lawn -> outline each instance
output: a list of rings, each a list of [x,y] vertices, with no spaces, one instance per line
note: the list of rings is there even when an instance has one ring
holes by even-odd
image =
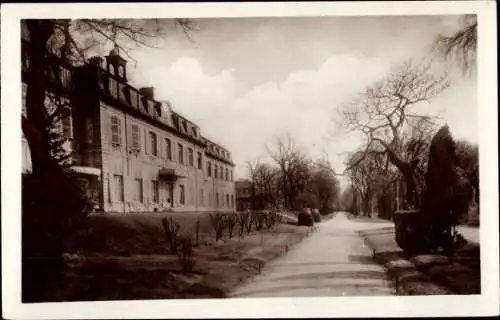
[[[474,243],[469,243],[464,247],[455,251],[453,263],[449,263],[448,259],[440,254],[409,254],[402,251],[396,243],[393,226],[379,229],[363,231],[361,233],[369,247],[374,250],[374,258],[388,269],[389,274],[399,281],[400,293],[406,295],[451,294],[480,294],[480,267],[479,246]]]
[[[311,232],[312,228],[281,223],[270,230],[254,231],[239,238],[236,226],[233,238],[229,239],[227,232],[222,239],[216,242],[208,214],[192,213],[147,214],[113,215],[94,215],[89,219],[86,232],[81,235],[77,244],[80,249],[78,254],[72,256],[67,272],[42,290],[38,291],[37,296],[28,298],[25,302],[46,301],[86,301],[138,299],[201,298],[223,298],[233,288],[249,277],[258,274],[265,263],[285,253],[285,247],[296,244]],[[195,246],[193,255],[195,263],[193,271],[187,274],[183,273],[177,256],[169,252],[160,220],[166,216],[172,217],[181,224],[181,233],[193,235],[197,219],[199,223],[199,246]]]

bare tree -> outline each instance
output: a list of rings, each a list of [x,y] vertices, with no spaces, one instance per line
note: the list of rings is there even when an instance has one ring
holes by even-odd
[[[348,165],[357,162],[357,165],[351,167],[348,174],[352,184],[357,194],[360,196],[362,213],[367,216],[370,212],[370,203],[375,192],[374,186],[378,177],[375,172],[379,166],[379,157],[376,157],[372,154],[366,157],[361,150],[351,155],[351,156],[348,160]],[[358,160],[363,157],[362,161]]]
[[[295,204],[294,201],[301,192],[305,191],[310,177],[311,160],[299,149],[290,134],[283,134],[275,137],[271,144],[266,145],[266,148],[269,154],[279,167],[281,172],[281,186],[285,207],[290,208],[295,208]]]
[[[292,200],[290,194],[289,167],[290,163],[294,160],[297,154],[296,145],[294,140],[289,133],[287,133],[282,135],[275,137],[274,141],[272,141],[270,145],[266,145],[267,150],[272,159],[276,162],[279,167],[281,171],[281,187],[283,195],[283,199],[285,208],[290,208]]]
[[[415,107],[424,102],[429,102],[449,86],[449,82],[446,74],[436,75],[432,72],[430,63],[416,65],[410,61],[406,61],[386,77],[365,90],[359,97],[342,108],[344,123],[348,129],[362,134],[365,139],[363,150],[355,161],[351,161],[346,171],[348,171],[363,161],[366,155],[376,153],[386,155],[389,162],[399,170],[406,184],[406,199],[409,204],[414,203],[416,186],[415,173],[419,161],[408,161],[404,156],[403,148],[407,139],[417,133],[433,125],[433,119],[426,115],[418,113]]]
[[[334,204],[338,199],[340,191],[339,183],[330,164],[324,161],[317,161],[312,168],[312,172],[311,179],[309,183],[309,187],[316,196],[319,202],[320,209],[324,211],[333,209]]]
[[[254,181],[257,191],[257,196],[259,204],[260,209],[265,209],[270,206],[274,206],[276,197],[274,185],[275,185],[275,180],[277,176],[277,171],[271,166],[267,164],[259,164],[255,170]]]
[[[466,15],[463,19],[462,24],[462,28],[450,35],[439,35],[434,43],[434,49],[441,53],[447,58],[457,61],[464,71],[471,71],[476,62],[477,46],[477,15]]]

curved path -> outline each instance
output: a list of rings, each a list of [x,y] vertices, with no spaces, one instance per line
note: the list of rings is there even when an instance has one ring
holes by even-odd
[[[390,282],[386,277],[385,269],[375,263],[372,259],[370,250],[364,245],[364,241],[356,232],[361,229],[386,227],[385,223],[375,222],[357,222],[348,220],[345,213],[339,212],[330,220],[317,224],[318,230],[291,250],[287,255],[272,262],[266,266],[261,274],[253,278],[247,283],[238,288],[228,296],[233,297],[300,297],[323,296],[350,296],[391,295],[395,294]]]

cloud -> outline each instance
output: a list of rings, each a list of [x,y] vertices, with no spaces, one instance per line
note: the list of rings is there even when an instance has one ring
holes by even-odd
[[[156,94],[159,99],[167,99],[172,102],[174,109],[200,125],[202,134],[226,146],[232,153],[233,159],[237,165],[236,172],[237,177],[246,176],[245,162],[250,159],[265,158],[266,154],[265,144],[278,134],[288,132],[292,134],[299,145],[304,146],[311,155],[319,156],[327,154],[336,171],[343,171],[346,153],[358,147],[361,142],[360,138],[352,135],[332,137],[331,132],[334,128],[337,108],[353,96],[388,72],[391,67],[391,60],[365,57],[361,55],[348,54],[332,56],[314,69],[295,70],[283,78],[265,82],[253,87],[245,87],[235,75],[237,70],[228,68],[209,76],[195,58],[181,57],[169,66],[150,68],[134,75],[134,82],[146,82],[156,87]],[[438,110],[450,120],[452,130],[458,126],[463,118],[457,108],[450,110],[441,108],[446,100],[446,96],[424,109],[426,110]],[[457,93],[458,88],[452,92],[452,102],[456,107],[461,97]]]

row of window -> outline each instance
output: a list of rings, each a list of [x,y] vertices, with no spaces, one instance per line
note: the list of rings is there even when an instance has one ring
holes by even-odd
[[[114,190],[113,195],[113,199],[124,202],[124,194],[123,175],[114,175],[113,180]],[[220,195],[217,191],[216,196],[216,208],[221,206],[234,208],[234,195],[222,193]],[[144,201],[143,179],[137,178],[134,182],[134,201],[143,203]],[[159,181],[155,180],[151,180],[151,197],[153,201],[157,203],[160,202],[160,194]],[[184,206],[186,202],[185,189],[185,185],[179,185],[179,203]],[[204,194],[204,190],[200,188],[200,204],[205,204]],[[172,200],[169,195],[168,202],[172,205]],[[173,188],[171,184],[169,188]],[[173,196],[173,191],[170,195]]]
[[[221,165],[218,166],[215,162],[213,165],[213,173],[212,170],[212,162],[208,161],[207,162],[207,174],[208,178],[213,176],[216,180],[217,179],[228,181],[233,181],[233,171],[228,169],[229,168],[225,168]]]
[[[121,148],[121,119],[116,116],[111,116],[111,145],[116,148]],[[158,137],[155,132],[149,131],[148,134],[148,141],[145,140],[145,153],[155,156],[159,156],[158,143]],[[190,147],[187,148],[187,163],[185,163],[186,159],[184,157],[184,147],[181,143],[177,143],[177,162],[181,164],[186,164],[189,166],[194,166],[194,150]],[[233,172],[227,168],[223,168],[223,166],[213,163],[214,168],[213,177],[217,179],[228,181],[233,181]],[[136,152],[141,152],[141,147],[140,130],[138,125],[132,125],[131,128],[132,132],[131,151]],[[169,160],[174,161],[172,141],[168,138],[164,138],[165,152],[165,157]],[[202,152],[197,152],[196,163],[196,167],[201,170],[203,169],[203,157]],[[212,162],[207,161],[207,175],[212,178]]]

